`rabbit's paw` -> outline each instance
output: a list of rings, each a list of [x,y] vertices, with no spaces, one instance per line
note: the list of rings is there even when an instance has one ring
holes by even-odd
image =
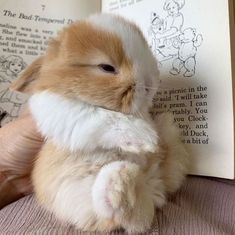
[[[128,152],[134,153],[138,154],[142,152],[150,152],[154,153],[157,149],[157,147],[155,143],[151,142],[148,143],[146,140],[146,142],[143,140],[123,140],[120,145],[120,147],[123,151]]]
[[[129,124],[130,127],[126,128],[121,139],[120,140],[120,145],[123,150],[126,151],[139,154],[137,153],[153,152],[157,151],[158,138],[157,134],[151,125],[143,120],[139,119],[134,119],[131,125]]]
[[[157,152],[158,140],[158,135],[155,129],[155,125],[153,125],[149,120],[149,122],[145,120],[130,116],[131,117],[120,114],[116,121],[112,120],[107,124],[108,128],[102,135],[99,140],[99,144],[104,148],[110,149],[115,148],[121,149],[122,151],[129,152],[137,154],[142,153],[153,152]]]
[[[122,217],[129,213],[133,208],[135,204],[136,200],[136,191],[135,193],[137,178],[139,175],[139,166],[133,163],[125,161],[117,161],[109,164],[102,168],[97,177],[92,189],[92,193],[94,208],[96,213],[101,216],[108,219],[113,219],[118,217]]]

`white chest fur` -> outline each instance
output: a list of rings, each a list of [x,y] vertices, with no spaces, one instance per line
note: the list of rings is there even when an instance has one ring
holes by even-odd
[[[72,151],[79,149],[85,151],[92,151],[97,148],[111,149],[118,148],[128,152],[137,153],[144,151],[148,151],[152,152],[156,150],[157,139],[157,135],[150,123],[133,116],[107,110],[84,103],[80,101],[72,101],[54,93],[44,91],[33,95],[29,102],[31,111],[36,120],[39,129],[46,138],[52,139],[56,144],[62,147],[68,148]]]

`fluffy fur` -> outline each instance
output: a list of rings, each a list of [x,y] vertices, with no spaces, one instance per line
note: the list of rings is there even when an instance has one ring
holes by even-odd
[[[179,138],[179,134],[169,114],[162,114],[153,121],[148,113],[154,93],[158,86],[159,75],[156,62],[140,30],[134,24],[116,16],[108,15],[95,15],[84,21],[77,22],[64,29],[58,36],[50,42],[46,55],[35,61],[11,87],[15,90],[32,93],[29,103],[30,109],[38,125],[39,129],[46,138],[46,142],[41,151],[35,164],[32,177],[35,192],[39,202],[58,217],[72,224],[81,229],[89,231],[110,231],[121,227],[130,232],[143,232],[150,228],[153,219],[155,207],[161,207],[166,201],[166,195],[177,190],[181,185],[187,170],[187,155]]]

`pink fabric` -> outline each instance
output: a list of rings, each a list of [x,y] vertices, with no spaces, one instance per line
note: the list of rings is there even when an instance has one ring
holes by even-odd
[[[169,198],[169,203],[162,209],[157,211],[152,229],[146,234],[157,235],[235,235],[235,181],[220,180],[198,177],[189,177],[185,184],[179,192]],[[24,234],[33,235],[87,235],[90,233],[84,233],[66,224],[63,224],[56,220],[55,217],[38,206],[33,195],[31,195],[20,200],[4,208],[0,212],[0,235]],[[117,231],[109,234],[128,234],[123,231]],[[98,234],[100,233],[91,233]]]

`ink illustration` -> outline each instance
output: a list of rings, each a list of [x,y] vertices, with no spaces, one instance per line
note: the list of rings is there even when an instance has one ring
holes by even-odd
[[[18,116],[22,105],[26,102],[26,98],[22,95],[9,89],[10,84],[14,81],[22,70],[26,67],[26,63],[24,61],[20,56],[16,55],[10,55],[8,56],[1,56],[0,59],[0,118],[0,127],[4,121],[4,123],[6,123],[11,121]]]
[[[186,0],[165,0],[164,2],[162,15],[163,13],[168,16],[162,18],[159,12],[151,12],[151,21],[149,29],[149,40],[150,46],[154,54],[158,60],[160,68],[166,63],[166,61],[171,62],[171,67],[169,70],[169,74],[174,75],[181,75],[185,77],[192,77],[195,75],[197,62],[197,53],[199,49],[203,42],[203,38],[202,34],[198,33],[197,29],[193,27],[185,27],[185,18],[182,10],[186,4]]]

